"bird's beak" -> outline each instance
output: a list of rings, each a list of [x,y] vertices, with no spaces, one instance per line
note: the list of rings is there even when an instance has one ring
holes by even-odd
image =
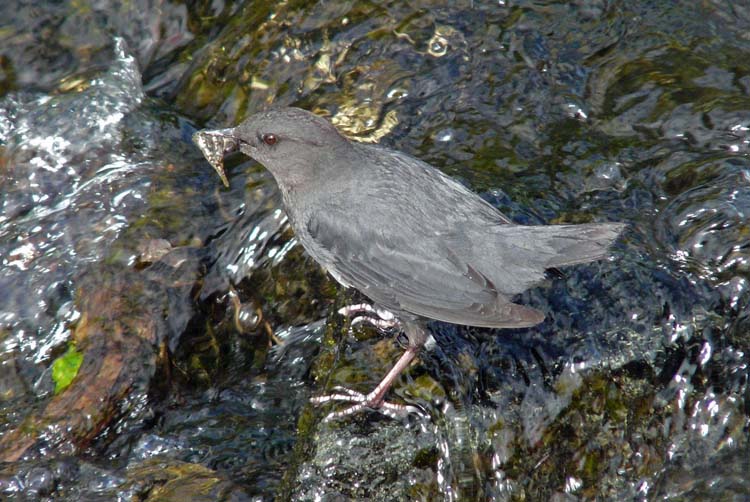
[[[239,142],[234,138],[235,130],[231,129],[211,130],[202,130],[195,133],[192,138],[193,142],[197,145],[207,160],[214,168],[225,186],[228,187],[229,183],[224,170],[223,161],[224,156],[228,154],[239,150]]]

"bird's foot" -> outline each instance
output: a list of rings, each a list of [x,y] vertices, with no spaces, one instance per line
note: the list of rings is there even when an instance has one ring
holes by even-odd
[[[367,410],[372,410],[377,411],[391,418],[397,419],[406,417],[410,414],[418,414],[421,418],[425,416],[423,410],[415,406],[399,404],[384,401],[382,394],[380,396],[377,388],[368,395],[340,386],[332,388],[335,392],[331,394],[323,396],[313,397],[310,401],[315,405],[322,405],[331,402],[344,402],[353,403],[351,406],[342,410],[329,413],[322,421],[326,422],[339,419]]]
[[[335,393],[312,398],[311,401],[315,406],[331,402],[344,402],[353,403],[353,405],[345,409],[328,414],[323,421],[327,421],[342,418],[369,409],[376,410],[392,418],[401,418],[407,416],[412,412],[424,417],[424,413],[418,407],[407,405],[402,405],[386,402],[384,398],[386,394],[400,374],[407,368],[421,347],[421,345],[410,345],[396,363],[373,391],[366,395],[343,387],[334,387]]]
[[[355,326],[362,323],[366,322],[373,325],[378,328],[384,330],[397,328],[401,325],[394,314],[388,310],[375,308],[371,305],[364,303],[351,305],[338,309],[338,313],[343,316],[352,317],[351,326]]]

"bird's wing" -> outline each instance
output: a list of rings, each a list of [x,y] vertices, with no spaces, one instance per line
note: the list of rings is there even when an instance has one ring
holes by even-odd
[[[500,293],[490,279],[474,268],[471,263],[466,263],[445,244],[451,240],[439,235],[404,233],[396,221],[367,221],[368,215],[349,214],[330,206],[311,215],[306,225],[313,253],[337,280],[358,290],[386,308],[405,311],[425,317],[458,324],[486,327],[528,327],[540,323],[544,317],[540,311],[510,302],[508,297]]]
[[[512,224],[510,219],[462,184],[425,162],[402,152],[371,144],[356,144],[363,157],[362,165],[367,167],[363,174],[369,183],[377,185],[379,181],[373,178],[372,172],[376,172],[380,183],[380,196],[397,186],[402,189],[391,194],[392,201],[402,206],[414,204],[413,210],[420,211],[435,224],[445,223],[449,225],[470,219],[488,224]],[[417,187],[422,196],[404,200],[404,191],[410,187]]]

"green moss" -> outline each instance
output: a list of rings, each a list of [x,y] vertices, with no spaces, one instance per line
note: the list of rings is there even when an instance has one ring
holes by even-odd
[[[509,479],[524,480],[522,492],[536,500],[548,499],[553,493],[563,490],[568,477],[580,478],[582,485],[577,494],[595,499],[602,484],[617,478],[616,472],[637,470],[641,476],[649,476],[663,467],[658,460],[640,466],[634,459],[631,445],[648,436],[670,411],[668,407],[655,414],[653,409],[654,391],[648,380],[637,378],[625,371],[620,371],[613,374],[593,372],[587,376],[572,396],[571,402],[546,429],[539,441],[533,444],[526,443],[519,435],[508,449],[514,453],[504,467]],[[668,444],[655,436],[650,446],[661,454],[653,455],[653,459],[660,459]]]
[[[70,343],[67,352],[55,360],[52,365],[52,377],[55,384],[55,394],[59,394],[69,386],[77,375],[83,360],[83,354],[77,350],[74,343]]]
[[[440,451],[435,447],[430,448],[424,448],[417,451],[414,457],[413,465],[418,468],[435,469],[440,458]]]

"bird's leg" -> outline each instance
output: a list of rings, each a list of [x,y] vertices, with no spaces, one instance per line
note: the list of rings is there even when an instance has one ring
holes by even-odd
[[[387,310],[376,308],[369,304],[363,303],[346,306],[338,310],[338,314],[349,317],[354,316],[351,322],[351,327],[365,322],[372,324],[377,328],[384,330],[395,328],[400,324],[394,313]],[[370,315],[357,315],[362,313]]]
[[[410,346],[379,384],[367,395],[342,387],[334,387],[335,393],[323,396],[314,397],[310,400],[315,406],[335,401],[355,403],[347,409],[330,413],[323,421],[329,421],[351,415],[367,409],[374,409],[392,418],[404,417],[410,413],[420,413],[420,409],[414,406],[391,403],[384,400],[385,395],[403,370],[407,368],[418,352],[420,348]]]
[[[328,395],[315,397],[311,399],[312,404],[319,405],[336,401],[354,403],[353,405],[345,409],[331,413],[325,417],[324,422],[348,416],[367,409],[376,410],[392,418],[397,418],[406,416],[410,413],[422,414],[421,410],[415,406],[391,403],[384,400],[385,395],[399,376],[411,363],[427,340],[427,333],[420,326],[410,323],[404,326],[409,341],[409,345],[404,353],[377,386],[367,395],[340,386],[334,387],[335,393]],[[369,310],[363,308],[359,311]],[[353,306],[360,307],[363,305]]]

